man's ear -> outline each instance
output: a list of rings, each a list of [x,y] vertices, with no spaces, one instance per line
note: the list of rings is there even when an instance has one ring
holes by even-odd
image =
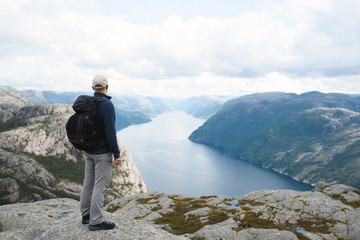
[[[95,89],[92,85],[92,88],[95,92]]]
[[[108,85],[107,84],[105,88],[106,88],[107,91],[108,89]]]

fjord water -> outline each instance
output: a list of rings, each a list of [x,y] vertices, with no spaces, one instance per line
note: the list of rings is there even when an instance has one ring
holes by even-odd
[[[264,189],[290,189],[300,191],[312,190],[312,186],[294,180],[287,176],[282,175],[276,172],[234,157],[229,156],[207,146],[189,141],[188,136],[196,129],[204,123],[204,120],[196,118],[183,112],[175,111],[176,112],[165,113],[154,118],[152,122],[140,125],[133,125],[118,132],[119,137],[132,156],[145,182],[149,191],[160,191],[168,193],[176,193],[185,194],[190,196],[213,195],[222,195],[233,197],[243,195],[249,192]]]

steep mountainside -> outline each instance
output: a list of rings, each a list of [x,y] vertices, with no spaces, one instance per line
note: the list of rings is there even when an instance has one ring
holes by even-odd
[[[73,111],[70,105],[55,104],[35,105],[28,103],[23,103],[21,97],[19,101],[14,103],[18,106],[23,106],[14,111],[11,105],[3,111],[11,111],[13,115],[11,119],[0,125],[0,160],[1,164],[0,175],[0,204],[15,202],[24,202],[57,197],[64,197],[79,198],[84,172],[84,168],[83,153],[75,149],[68,141],[66,136],[65,125],[67,120]],[[108,201],[115,198],[123,196],[147,191],[144,183],[130,155],[120,142],[122,150],[122,160],[120,165],[113,168],[113,174],[112,183],[107,197]],[[7,99],[14,94],[10,92],[8,96],[1,99]]]
[[[348,184],[360,188],[360,97],[341,94],[325,94],[317,92],[310,92],[301,95],[282,93],[268,93],[245,96],[231,100],[224,104],[217,114],[206,122],[188,138],[194,141],[214,146],[230,154],[262,165],[293,177],[298,180],[315,184],[320,180],[328,182]]]
[[[116,223],[115,230],[90,232],[86,225],[81,224],[79,206],[79,202],[71,199],[54,199],[31,203],[13,204],[0,206],[0,239],[65,239],[100,239],[121,239],[166,240],[170,239],[215,240],[233,240],[237,239],[248,240],[299,240],[332,240],[341,239],[358,240],[360,235],[360,191],[354,188],[343,185],[329,185],[321,183],[313,192],[300,192],[288,190],[263,190],[254,192],[235,198],[228,198],[224,196],[203,196],[195,198],[182,195],[170,195],[158,192],[144,193],[117,199],[109,203],[105,208],[105,218]]]

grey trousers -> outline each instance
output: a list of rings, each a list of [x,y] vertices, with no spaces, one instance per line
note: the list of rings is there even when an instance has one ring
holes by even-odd
[[[80,200],[80,209],[83,217],[90,214],[90,225],[95,225],[104,222],[103,214],[103,210],[104,198],[105,192],[109,186],[111,178],[112,170],[112,154],[110,153],[103,154],[97,155],[85,153],[85,176],[82,190]]]

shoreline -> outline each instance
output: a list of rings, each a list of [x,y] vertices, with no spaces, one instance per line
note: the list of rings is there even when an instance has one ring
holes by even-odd
[[[284,173],[280,170],[275,169],[270,167],[265,166],[259,163],[248,160],[239,156],[234,155],[224,150],[224,148],[222,147],[217,146],[209,144],[198,142],[195,141],[189,138],[187,138],[191,141],[197,144],[200,144],[208,147],[217,151],[221,153],[237,159],[245,162],[250,163],[254,165],[265,169],[270,170],[280,175],[288,177],[297,182],[300,183],[311,186],[313,190],[317,185],[318,184],[312,183],[311,183],[308,181],[303,181],[296,179],[290,175],[286,173]]]

